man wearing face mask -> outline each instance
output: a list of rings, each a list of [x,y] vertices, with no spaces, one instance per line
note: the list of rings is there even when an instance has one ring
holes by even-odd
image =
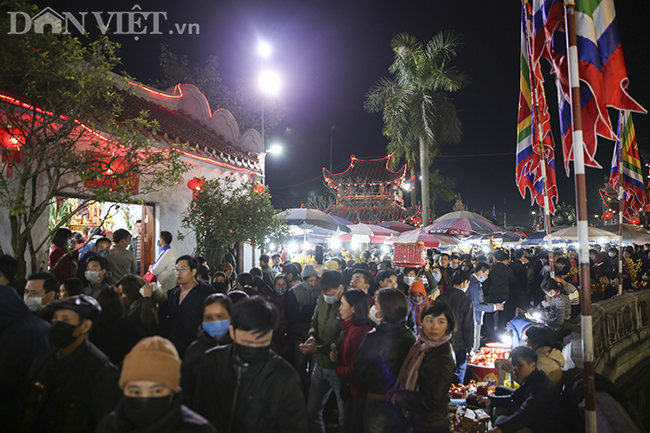
[[[110,252],[110,248],[112,244],[110,239],[102,237],[93,242],[93,245],[88,254],[84,254],[79,261],[79,267],[78,278],[81,279],[85,286],[91,283],[86,279],[85,274],[89,258],[94,256],[103,258],[107,259]],[[105,276],[108,278],[108,275]]]
[[[259,296],[241,300],[233,306],[229,331],[234,344],[212,348],[201,357],[199,378],[194,398],[194,409],[215,425],[218,432],[237,433],[269,432],[303,433],[308,430],[305,406],[301,383],[296,371],[270,348],[273,332],[279,321],[277,309]]]
[[[320,294],[319,285],[319,277],[313,265],[306,265],[303,270],[302,275],[303,282],[295,285],[287,292],[286,303],[286,314],[289,325],[289,333],[293,340],[294,350],[294,366],[298,372],[302,381],[306,395],[309,387],[311,372],[313,369],[313,356],[304,354],[300,349],[300,345],[307,339],[312,317]],[[284,267],[285,275],[293,275],[298,272],[296,266],[291,264]]]
[[[171,233],[167,231],[161,231],[158,242],[159,250],[159,255],[149,269],[150,272],[157,277],[157,282],[160,290],[166,293],[167,292],[175,287],[176,283],[176,277],[174,272],[174,268],[176,260],[176,256],[170,245],[173,238]]]
[[[29,276],[25,289],[24,296],[24,301],[31,311],[40,318],[48,322],[52,322],[53,310],[49,308],[49,304],[54,301],[59,288],[59,282],[55,275],[48,272],[41,272]]]
[[[458,269],[460,265],[460,257],[457,255],[453,254],[450,259],[450,262],[449,267],[454,270],[454,271]]]
[[[86,280],[89,281],[89,285],[84,289],[84,293],[96,299],[102,289],[108,286],[108,285],[105,279],[107,273],[108,263],[107,259],[97,256],[91,256],[87,261],[86,270],[84,275]]]
[[[489,312],[502,311],[505,306],[501,303],[488,304],[483,302],[483,292],[482,285],[488,278],[490,271],[490,266],[485,262],[478,262],[475,267],[475,273],[471,275],[469,285],[466,294],[472,301],[474,309],[475,317],[474,343],[472,348],[472,352],[476,353],[480,347],[481,331],[484,313]]]
[[[31,371],[29,383],[30,389],[27,401],[24,426],[27,432],[47,432],[84,433],[93,431],[98,421],[113,409],[119,399],[119,390],[117,386],[119,371],[100,350],[86,339],[94,321],[98,320],[101,310],[96,300],[86,295],[79,295],[51,303],[50,307],[54,312],[50,336],[50,341],[56,349],[44,353],[37,358]]]
[[[326,270],[320,280],[321,295],[318,299],[309,332],[309,338],[299,347],[304,355],[315,355],[315,365],[312,373],[307,404],[307,410],[311,433],[325,433],[323,418],[324,405],[332,391],[334,391],[339,411],[339,427],[342,428],[344,408],[341,393],[341,382],[336,373],[337,363],[332,361],[329,354],[333,344],[340,348],[342,340],[340,336],[341,330],[339,326],[340,318],[339,312],[340,300],[344,290],[342,274],[335,270]]]
[[[184,394],[184,402],[188,407],[192,407],[192,398],[196,386],[196,382],[199,372],[199,362],[201,355],[211,348],[232,343],[228,330],[230,325],[230,316],[232,305],[231,299],[225,295],[220,293],[216,293],[206,297],[203,315],[203,321],[199,328],[197,337],[188,348],[184,357],[181,369],[181,383]]]
[[[140,341],[125,358],[119,383],[123,396],[116,409],[101,420],[94,433],[158,432],[177,433],[193,432],[200,433],[216,433],[215,427],[204,418],[183,405],[183,393],[179,387],[181,363],[175,348],[171,342],[163,338],[155,336],[146,338]]]
[[[134,252],[127,249],[130,245],[132,235],[127,229],[118,229],[113,234],[114,245],[111,246],[110,252],[108,258],[113,280],[118,281],[126,275],[136,273],[136,264]]]

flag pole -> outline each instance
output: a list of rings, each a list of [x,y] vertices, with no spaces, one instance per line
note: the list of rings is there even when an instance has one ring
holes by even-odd
[[[622,239],[623,235],[623,215],[622,211],[623,207],[623,193],[622,180],[623,176],[622,155],[622,150],[623,144],[622,140],[623,128],[623,119],[619,111],[619,123],[618,132],[619,130],[618,145],[618,188],[619,210],[619,238],[618,271],[618,294],[622,295],[623,266],[622,262],[623,252],[623,243]]]
[[[583,137],[578,65],[578,52],[575,19],[575,1],[570,0],[564,2],[565,16],[567,31],[568,74],[571,90],[570,94],[572,111],[573,142],[577,220],[579,248],[580,282],[581,303],[582,347],[584,378],[585,412],[585,424],[587,433],[597,433],[597,428],[595,396],[594,360],[591,301],[590,274],[588,248],[588,217],[587,208]]]
[[[547,234],[548,255],[549,257],[550,277],[554,278],[554,262],[552,244],[550,212],[550,201],[548,191],[546,168],[546,153],[543,144],[543,132],[541,126],[541,117],[539,103],[539,95],[537,87],[535,72],[536,67],[533,63],[532,49],[529,35],[532,35],[532,23],[528,13],[528,9],[524,7],[526,18],[526,26],[527,30],[526,43],[529,67],[529,72],[531,83],[531,91],[533,95],[534,105],[534,125],[536,126],[538,143],[538,150],[541,160],[540,164],[542,173],[544,210],[544,223]]]

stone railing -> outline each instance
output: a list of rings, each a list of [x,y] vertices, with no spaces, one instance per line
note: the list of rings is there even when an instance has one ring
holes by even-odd
[[[595,371],[614,382],[646,358],[650,356],[650,289],[618,296],[612,299],[592,304]],[[582,367],[582,348],[580,325],[576,325],[572,330],[572,357],[577,366]]]

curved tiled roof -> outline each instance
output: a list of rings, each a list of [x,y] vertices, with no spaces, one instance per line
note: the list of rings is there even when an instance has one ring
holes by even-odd
[[[121,91],[124,101],[120,118],[129,119],[139,117],[141,111],[148,111],[148,120],[157,120],[160,130],[144,131],[147,136],[152,135],[157,141],[178,144],[185,143],[191,147],[190,152],[216,161],[225,163],[234,167],[257,172],[262,172],[257,157],[249,152],[244,152],[236,148],[231,147],[232,143],[228,142],[214,130],[210,130],[190,115],[181,110],[174,110],[141,97]]]
[[[406,173],[407,165],[405,164],[397,171],[393,171],[388,167],[392,158],[392,154],[389,154],[382,158],[358,158],[352,154],[350,158],[350,164],[345,172],[334,174],[323,167],[323,176],[330,186],[344,184],[360,180],[373,184],[388,183],[403,180]]]

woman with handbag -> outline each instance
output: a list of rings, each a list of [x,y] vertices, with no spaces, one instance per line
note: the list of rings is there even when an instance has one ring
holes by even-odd
[[[406,417],[413,429],[412,433],[449,433],[449,389],[455,377],[454,373],[456,366],[451,340],[452,333],[455,327],[455,318],[452,310],[447,304],[437,301],[431,301],[423,308],[421,319],[421,329],[417,340],[409,352],[403,364],[395,386],[388,392],[387,397]]]

